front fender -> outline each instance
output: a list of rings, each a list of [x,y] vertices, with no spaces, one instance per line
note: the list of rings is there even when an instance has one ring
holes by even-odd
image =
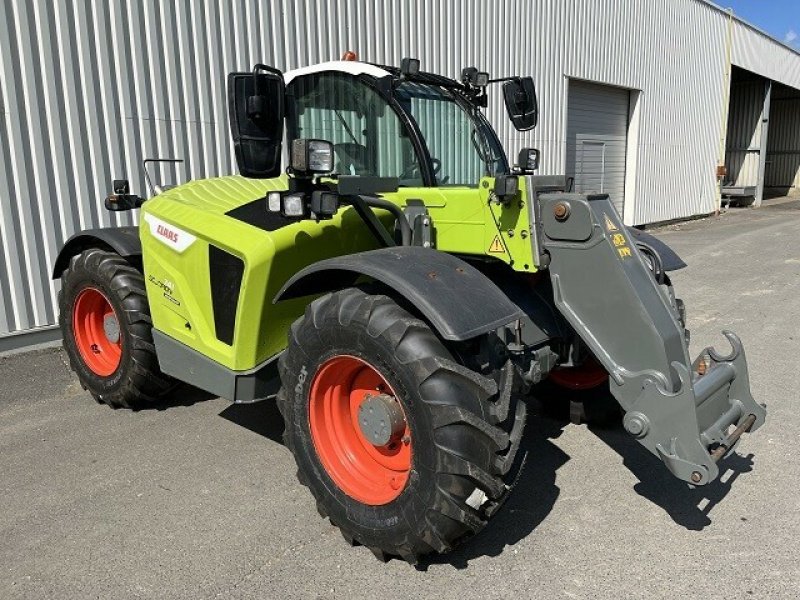
[[[640,241],[648,245],[659,254],[664,271],[675,271],[688,266],[678,255],[675,251],[671,249],[668,245],[654,236],[643,231],[628,226],[627,231],[636,241]]]
[[[523,311],[490,279],[466,262],[447,253],[415,246],[383,248],[324,260],[307,267],[293,276],[278,293],[273,302],[328,292],[352,285],[360,276],[367,276],[389,287],[416,307],[444,339],[456,341],[466,340],[494,330],[524,316]]]

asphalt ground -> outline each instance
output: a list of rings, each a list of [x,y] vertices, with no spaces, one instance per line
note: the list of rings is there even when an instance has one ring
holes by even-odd
[[[283,423],[273,403],[238,406],[182,388],[166,409],[133,412],[97,405],[78,385],[59,348],[0,358],[0,598],[495,598],[800,598],[800,469],[798,465],[800,368],[800,201],[787,201],[759,209],[730,210],[726,215],[662,228],[655,233],[680,253],[690,266],[673,277],[687,304],[693,355],[711,343],[728,349],[718,331],[729,326],[745,340],[754,397],[768,404],[768,424],[741,443],[720,481],[694,491],[671,477],[663,466],[617,427],[598,428],[568,424],[553,411],[531,418],[525,441],[531,457],[515,493],[487,529],[457,551],[417,568],[396,560],[382,565],[363,547],[350,548],[331,524],[319,518],[309,493],[296,482],[293,458],[279,440]]]

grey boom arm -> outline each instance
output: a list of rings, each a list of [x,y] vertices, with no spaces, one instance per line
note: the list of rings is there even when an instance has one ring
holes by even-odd
[[[684,332],[677,313],[662,286],[657,284],[607,195],[547,193],[539,195],[543,249],[551,256],[549,268],[556,305],[610,374],[612,393],[626,412],[623,423],[627,431],[661,460],[676,477],[695,485],[707,484],[718,476],[717,460],[730,453],[744,431],[759,428],[765,421],[765,408],[754,401],[750,391],[745,353],[738,336],[723,331],[733,349],[727,357],[708,347],[693,364],[690,360]]]

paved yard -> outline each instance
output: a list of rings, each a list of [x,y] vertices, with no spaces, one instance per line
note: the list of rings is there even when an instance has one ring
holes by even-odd
[[[726,344],[716,332],[727,326],[741,334],[748,352],[754,396],[769,405],[769,423],[755,435],[745,438],[722,480],[694,492],[670,477],[660,463],[617,429],[592,430],[547,418],[532,419],[527,438],[532,457],[516,493],[489,528],[464,548],[419,570],[397,560],[382,565],[364,548],[348,548],[336,530],[318,516],[308,493],[295,482],[293,459],[280,442],[281,420],[273,403],[240,406],[182,391],[171,408],[132,413],[95,404],[68,370],[58,349],[0,359],[0,598],[273,598],[296,597],[381,598],[796,598],[800,593],[799,406],[800,374],[800,200],[665,228],[657,234],[677,249],[691,266],[673,277],[687,303],[695,353],[708,343]]]

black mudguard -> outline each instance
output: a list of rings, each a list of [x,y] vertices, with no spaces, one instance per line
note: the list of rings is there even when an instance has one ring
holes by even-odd
[[[324,260],[309,266],[294,275],[283,287],[275,298],[274,302],[332,291],[355,283],[359,277],[367,276],[391,288],[417,308],[444,339],[456,341],[466,340],[494,330],[524,316],[523,311],[507,297],[494,282],[466,262],[449,254],[420,247],[409,246],[385,248]]]
[[[634,228],[628,227],[626,231],[633,237],[636,242],[642,242],[648,245],[659,254],[664,271],[675,271],[688,266],[678,255],[675,251],[670,248],[667,244],[650,234]]]
[[[100,247],[110,249],[125,258],[140,257],[142,253],[141,243],[139,237],[138,226],[126,226],[124,227],[90,229],[78,233],[70,237],[61,249],[53,267],[52,278],[57,280],[69,264],[70,259],[84,250],[93,247]]]

